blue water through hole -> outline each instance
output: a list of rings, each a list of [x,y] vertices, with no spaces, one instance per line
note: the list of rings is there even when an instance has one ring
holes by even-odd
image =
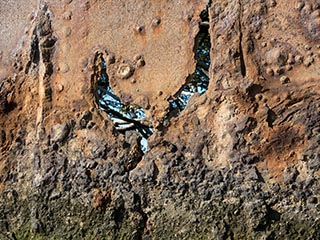
[[[164,120],[168,119],[170,115],[171,116],[177,115],[180,112],[185,109],[191,97],[196,93],[202,94],[206,92],[208,88],[209,82],[209,70],[211,62],[210,57],[210,51],[211,45],[209,31],[209,22],[208,9],[210,5],[200,14],[201,20],[199,25],[200,29],[198,34],[195,40],[195,52],[196,68],[194,72],[187,80],[186,84],[182,86],[175,96],[171,97],[168,101],[170,106],[168,114],[165,116]]]
[[[122,103],[119,97],[115,94],[110,86],[107,71],[106,63],[102,54],[98,54],[96,57],[98,64],[97,95],[99,107],[102,110],[106,112],[115,125],[115,128],[122,133],[132,130],[139,132],[141,136],[141,150],[145,153],[147,152],[148,144],[148,139],[153,133],[153,128],[140,122],[147,117],[142,108]],[[169,104],[169,109],[163,120],[166,121],[172,116],[176,116],[185,109],[191,97],[196,93],[202,94],[207,91],[209,83],[209,70],[211,62],[210,57],[210,53],[211,45],[209,31],[209,20],[208,11],[210,5],[200,14],[201,20],[199,26],[200,30],[195,39],[195,52],[196,68],[194,73],[189,76],[186,82],[175,95],[168,100]]]
[[[147,117],[143,109],[138,107],[127,104],[122,103],[120,99],[114,92],[110,86],[109,78],[107,72],[106,63],[102,55],[98,53],[96,61],[98,62],[97,67],[97,96],[99,108],[107,113],[110,118],[113,122],[116,128],[119,132],[124,133],[131,130],[139,132],[141,136],[141,149],[145,154],[148,147],[148,143],[147,139],[153,132],[152,127],[146,125],[140,122]]]

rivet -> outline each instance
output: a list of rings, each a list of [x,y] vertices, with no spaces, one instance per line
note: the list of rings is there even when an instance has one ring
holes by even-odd
[[[159,26],[161,22],[161,18],[159,17],[155,17],[152,21],[152,26],[155,27]]]
[[[134,28],[134,29],[136,32],[141,34],[145,32],[145,28],[144,25],[139,25]]]

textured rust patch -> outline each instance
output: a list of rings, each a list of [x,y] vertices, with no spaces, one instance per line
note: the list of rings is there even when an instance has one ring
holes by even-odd
[[[3,184],[1,181],[0,186],[0,192],[2,193],[5,189],[6,186],[4,182]]]
[[[262,162],[258,163],[258,167],[262,169],[266,168],[271,176],[281,182],[281,176],[286,167],[293,165],[297,162],[297,154],[303,150],[305,146],[304,142],[305,138],[305,133],[303,125],[299,125],[293,126],[289,124],[282,124],[284,125],[277,126],[267,132],[266,131],[261,134],[261,140],[259,148],[257,149],[257,153],[263,158]]]
[[[105,209],[111,202],[111,192],[109,191],[102,191],[98,189],[95,189],[93,192],[93,206],[94,208]]]

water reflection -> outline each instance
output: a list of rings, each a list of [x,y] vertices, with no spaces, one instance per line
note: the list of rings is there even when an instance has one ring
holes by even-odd
[[[176,115],[180,112],[185,109],[191,97],[196,93],[202,94],[206,92],[208,88],[209,82],[209,70],[211,61],[210,60],[210,51],[211,45],[210,41],[209,28],[208,6],[200,15],[201,21],[199,25],[200,29],[195,41],[195,52],[196,68],[194,73],[187,79],[187,83],[181,88],[175,96],[169,99],[170,109],[169,107],[169,112],[165,119],[172,115]]]
[[[138,107],[127,104],[122,103],[119,97],[115,94],[110,86],[109,79],[107,72],[106,63],[102,55],[103,54],[98,54],[95,60],[97,68],[97,99],[99,107],[101,110],[105,111],[113,122],[117,130],[122,133],[132,130],[136,131],[140,133],[142,138],[141,143],[141,148],[143,152],[147,152],[147,138],[153,133],[153,129],[146,125],[141,123],[141,120],[145,119],[146,115],[143,109]]]

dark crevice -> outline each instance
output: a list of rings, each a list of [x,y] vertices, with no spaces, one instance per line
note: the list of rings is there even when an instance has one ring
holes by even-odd
[[[239,50],[240,54],[240,61],[241,73],[244,78],[246,75],[246,67],[243,54],[242,43],[242,32],[240,32]],[[241,26],[241,23],[240,24]]]
[[[7,114],[12,111],[17,107],[17,103],[13,102],[11,102],[5,101],[4,108],[4,113]]]
[[[110,86],[106,63],[102,53],[98,52],[95,57],[94,62],[94,75],[93,75],[96,88],[96,98],[99,108],[107,113],[110,118],[113,122],[117,131],[124,134],[128,131],[136,131],[140,134],[142,138],[141,143],[141,150],[145,153],[147,149],[147,139],[152,135],[153,131],[152,127],[146,125],[140,122],[146,117],[145,113],[143,109],[136,106],[131,105],[122,103],[119,97],[115,94]]]
[[[30,57],[31,62],[37,65],[39,64],[40,58],[39,41],[39,39],[36,32],[36,28],[34,31],[33,38],[33,40],[31,44],[31,48]]]
[[[124,201],[122,197],[118,198],[120,199],[116,199],[114,205],[115,203],[113,214],[112,213],[115,223],[116,223],[116,227],[118,230],[121,229],[121,226],[125,217],[126,212],[125,210]]]
[[[239,39],[239,49],[240,59],[240,63],[241,73],[244,78],[246,75],[246,67],[243,52],[242,42],[243,42],[242,24],[242,10],[243,12],[241,0],[239,2],[240,6],[239,23],[239,32],[240,30]]]
[[[40,50],[40,59],[42,63],[43,63],[45,67],[45,71],[43,75],[44,79],[48,79],[53,73],[54,69],[52,61],[55,51],[55,45],[57,41],[57,39],[53,34],[53,32],[51,22],[51,16],[50,12],[47,7],[48,6],[44,6],[44,7],[41,11],[40,21],[39,22],[36,29],[37,29],[38,43],[38,47]],[[49,96],[51,99],[52,90],[50,84],[46,81],[45,80],[46,96]]]
[[[30,67],[34,64],[35,66],[39,65],[40,59],[39,39],[39,38],[37,34],[36,27],[33,32],[32,37],[30,49],[29,60],[26,66],[25,70],[25,74],[28,74]]]
[[[143,239],[143,235],[146,228],[148,219],[148,215],[143,211],[141,204],[141,199],[140,195],[139,195],[135,193],[134,195],[134,199],[135,211],[139,213],[141,215],[142,219],[140,220],[140,224],[138,225],[136,231],[137,229],[137,235],[134,237],[137,239]]]
[[[263,92],[263,86],[259,84],[251,84],[246,90],[246,94],[252,99],[254,99],[256,95]]]
[[[267,111],[267,118],[266,120],[268,124],[268,127],[273,128],[273,124],[274,122],[277,118],[277,116],[275,112],[270,109]]]
[[[265,221],[261,223],[256,227],[256,231],[258,231],[262,232],[266,230],[270,225],[276,223],[274,222],[278,222],[281,218],[281,213],[273,209],[268,205],[266,207],[267,212],[266,214]],[[270,239],[274,239],[272,236],[271,238],[267,238]]]
[[[195,57],[196,63],[196,67],[195,72],[187,77],[186,82],[178,91],[173,97],[169,98],[169,109],[167,114],[164,119],[165,121],[171,118],[179,115],[181,111],[185,109],[191,97],[196,93],[202,94],[206,92],[208,88],[209,82],[209,70],[211,62],[210,57],[210,52],[211,46],[209,30],[209,13],[208,11],[211,5],[211,1],[207,4],[206,9],[201,12],[200,16],[199,31],[195,39],[194,50]]]

